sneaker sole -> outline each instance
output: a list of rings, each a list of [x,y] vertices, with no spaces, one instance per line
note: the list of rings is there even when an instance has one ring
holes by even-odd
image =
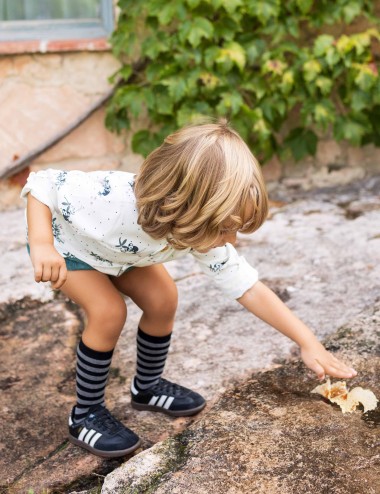
[[[176,411],[170,410],[152,405],[147,405],[138,403],[131,401],[131,406],[135,409],[141,411],[145,411],[160,412],[170,416],[179,417],[191,416],[196,414],[200,412],[206,406],[206,402],[198,407],[191,409],[182,411],[178,410]]]
[[[100,457],[105,458],[115,458],[119,457],[124,456],[138,449],[141,444],[141,439],[134,445],[129,448],[123,450],[111,451],[103,451],[92,447],[84,442],[77,439],[70,435],[69,436],[69,441],[77,446],[87,450],[93,454]]]

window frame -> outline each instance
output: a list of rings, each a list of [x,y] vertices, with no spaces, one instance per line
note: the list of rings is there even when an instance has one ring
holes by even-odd
[[[113,0],[100,0],[100,17],[98,20],[92,19],[57,19],[35,20],[0,21],[0,43],[7,42],[53,41],[64,40],[77,40],[103,38],[107,38],[112,32],[114,28],[114,9]]]

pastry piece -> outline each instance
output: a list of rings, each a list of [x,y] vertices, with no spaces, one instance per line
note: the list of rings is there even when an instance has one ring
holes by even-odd
[[[364,408],[364,412],[375,409],[377,406],[378,401],[375,395],[372,391],[358,387],[353,388],[351,391],[348,391],[345,381],[339,381],[331,385],[330,379],[327,379],[327,382],[314,388],[311,392],[312,393],[320,394],[326,398],[331,402],[339,405],[343,413],[350,413],[356,410],[358,405],[362,404]]]

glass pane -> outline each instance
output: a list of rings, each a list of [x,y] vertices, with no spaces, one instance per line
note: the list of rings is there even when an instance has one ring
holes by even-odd
[[[101,0],[0,0],[0,20],[32,20],[55,19],[100,19],[100,14]]]

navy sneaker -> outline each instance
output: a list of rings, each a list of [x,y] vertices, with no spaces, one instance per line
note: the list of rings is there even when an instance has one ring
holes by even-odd
[[[140,445],[140,439],[136,434],[124,426],[121,422],[114,418],[108,410],[103,405],[94,405],[89,410],[87,416],[78,423],[74,423],[73,418],[73,410],[69,419],[69,440],[76,445],[81,447],[100,457],[109,458],[120,457],[130,453],[137,449]]]
[[[162,412],[168,415],[175,416],[188,416],[193,415],[199,412],[205,407],[206,403],[203,397],[199,394],[189,389],[161,378],[157,384],[148,389],[140,392],[136,387],[134,378],[131,385],[131,403],[132,407],[138,410],[145,410]]]

